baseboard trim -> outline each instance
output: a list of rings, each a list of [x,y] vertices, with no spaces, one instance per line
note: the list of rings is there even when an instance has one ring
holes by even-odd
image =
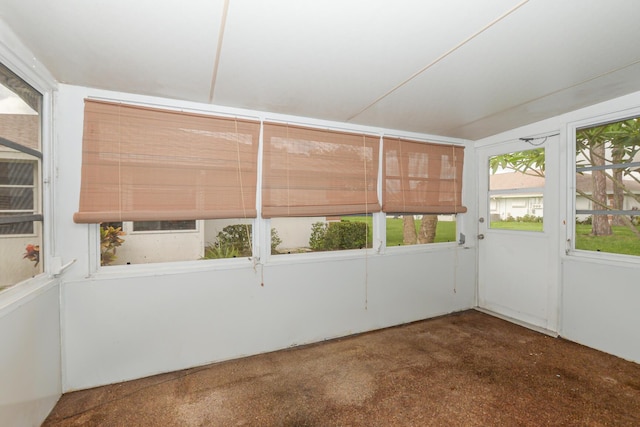
[[[473,309],[475,310],[491,316],[496,317],[501,319],[535,331],[555,338],[560,337],[558,332],[543,328],[539,326],[528,323],[521,320],[516,319],[509,316],[498,313],[481,307],[474,307]]]

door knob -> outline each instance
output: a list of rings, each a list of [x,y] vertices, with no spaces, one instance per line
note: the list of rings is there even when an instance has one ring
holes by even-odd
[[[477,235],[478,240],[483,240],[485,236],[483,235],[485,234],[478,234],[478,237]]]

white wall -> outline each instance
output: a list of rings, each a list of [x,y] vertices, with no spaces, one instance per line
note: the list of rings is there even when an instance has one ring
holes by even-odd
[[[640,311],[637,306],[640,299],[640,265],[636,262],[623,263],[603,262],[574,257],[563,260],[562,280],[563,284],[562,305],[562,335],[571,340],[629,360],[640,363]]]
[[[61,394],[60,324],[59,317],[59,286],[54,280],[47,283],[33,283],[20,285],[4,292],[0,302],[0,426],[39,426],[54,406]]]
[[[366,252],[277,255],[255,265],[248,259],[229,259],[176,264],[111,267],[96,272],[96,227],[72,223],[72,216],[78,205],[83,117],[83,98],[89,95],[116,99],[214,111],[214,107],[61,85],[56,103],[57,147],[59,166],[58,185],[65,190],[58,200],[56,222],[60,252],[78,261],[64,273],[61,298],[63,338],[63,389],[67,391],[91,387],[322,340],[426,318],[473,307],[475,299],[475,249],[458,247],[455,243],[389,249],[384,253]],[[465,178],[473,181],[473,150],[467,150]],[[473,186],[469,185],[463,196],[474,213]],[[462,231],[469,235],[465,227],[465,215],[461,215]],[[298,123],[307,119],[293,118]]]
[[[559,293],[550,287],[550,297],[558,300],[559,334],[565,338],[640,363],[640,310],[636,309],[640,297],[640,258],[578,251],[567,251],[568,239],[572,239],[572,225],[574,221],[572,181],[575,171],[575,154],[571,141],[574,126],[584,126],[591,123],[605,122],[634,115],[640,115],[640,92],[536,123],[475,142],[478,147],[526,137],[547,134],[561,130],[559,141],[560,146],[547,148],[547,161],[560,165],[560,174],[548,173],[546,185],[553,190],[555,200],[559,200],[561,215],[552,222],[556,250],[561,254],[559,263],[551,267],[560,284]],[[532,258],[531,263],[546,262],[542,253],[538,260]],[[545,227],[550,224],[546,220]]]

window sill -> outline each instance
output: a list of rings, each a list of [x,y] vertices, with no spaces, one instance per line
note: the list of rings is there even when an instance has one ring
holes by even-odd
[[[17,284],[5,290],[0,293],[0,317],[4,316],[40,295],[59,283],[58,280],[46,274],[41,274]]]
[[[152,263],[148,264],[124,265],[101,267],[95,272],[87,277],[89,279],[114,279],[136,277],[160,276],[164,275],[190,273],[205,271],[225,270],[236,269],[253,268],[253,259],[247,257],[237,258],[187,261],[177,262]]]
[[[636,268],[640,266],[640,256],[619,254],[604,252],[598,252],[582,250],[571,250],[562,258],[577,262],[586,262],[612,266],[613,265],[623,267],[634,267]]]

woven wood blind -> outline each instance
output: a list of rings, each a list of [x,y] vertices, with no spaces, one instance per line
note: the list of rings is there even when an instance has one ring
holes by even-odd
[[[315,129],[281,124],[265,123],[263,130],[264,149],[262,201],[263,205],[262,214],[264,218],[279,217],[325,216],[369,213],[381,211],[376,190],[379,154],[379,138],[366,135]]]
[[[80,223],[92,223],[116,221],[182,220],[256,217],[257,155],[260,123],[91,100],[85,100],[81,193],[79,210],[74,216],[74,221]]]
[[[384,156],[383,169],[383,211],[388,213],[445,214],[464,213],[467,209],[461,204],[462,177],[464,154],[464,147],[460,146],[425,143],[401,139],[384,138],[383,147]]]

